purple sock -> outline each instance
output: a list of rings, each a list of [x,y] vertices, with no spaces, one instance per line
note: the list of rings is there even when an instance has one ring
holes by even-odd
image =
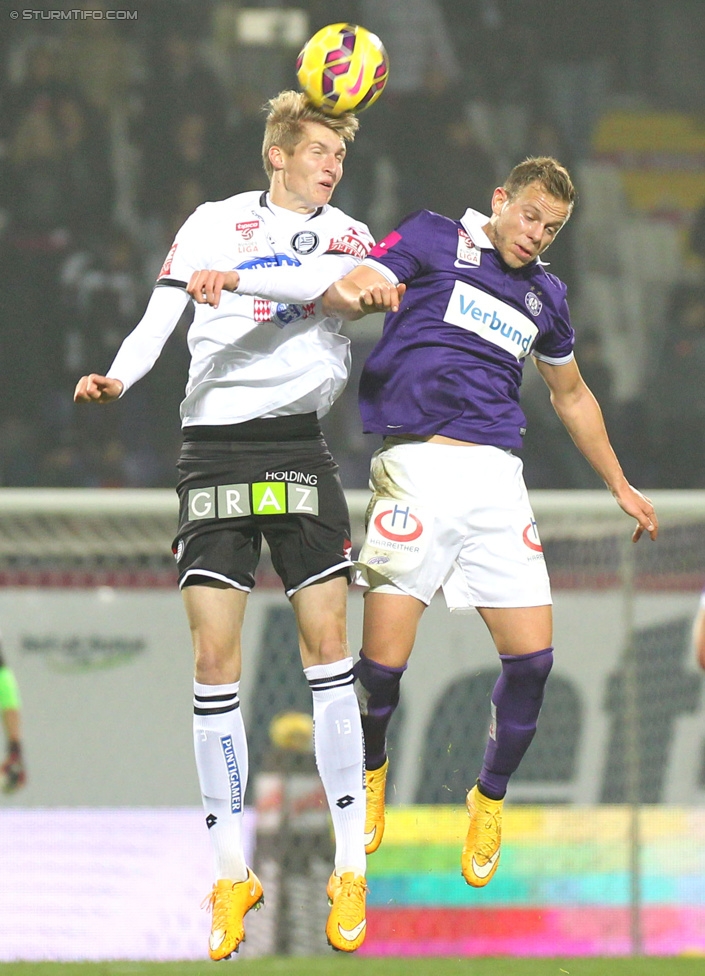
[[[365,768],[372,770],[380,768],[386,760],[386,734],[389,723],[399,702],[401,677],[407,666],[399,667],[391,667],[380,664],[368,658],[361,651],[359,660],[353,668],[355,690],[359,703],[365,746]]]
[[[536,732],[537,722],[543,699],[545,684],[553,663],[553,647],[524,655],[500,655],[502,672],[494,688],[491,699],[492,713],[490,733],[478,782],[481,793],[493,799],[502,799],[506,793],[508,780],[518,767]]]

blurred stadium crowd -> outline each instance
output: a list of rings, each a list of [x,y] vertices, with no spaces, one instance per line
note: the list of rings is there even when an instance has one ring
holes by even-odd
[[[72,404],[73,385],[82,373],[106,371],[122,339],[138,321],[175,231],[200,202],[266,186],[260,160],[264,101],[283,88],[295,87],[294,60],[304,40],[325,23],[347,20],[363,24],[380,35],[390,54],[392,76],[382,99],[365,115],[334,202],[382,235],[404,214],[423,206],[458,218],[469,205],[482,211],[511,166],[528,154],[554,154],[573,170],[580,196],[573,221],[548,254],[551,269],[569,284],[580,366],[603,406],[613,440],[631,481],[644,487],[705,487],[705,25],[698,0],[593,0],[588,4],[560,4],[552,0],[222,0],[43,4],[31,17],[5,21],[0,36],[0,261],[3,284],[0,329],[0,486],[172,486],[179,439],[178,408],[186,378],[185,317],[151,374],[108,410],[85,410]],[[529,423],[524,458],[529,488],[594,488],[597,479],[567,443],[534,369],[528,365],[524,401]],[[356,405],[356,377],[374,338],[374,327],[351,325],[354,365],[352,381],[324,425],[346,487],[364,487],[375,438],[362,436]],[[135,19],[107,19],[106,11],[136,11]],[[86,15],[54,20],[47,13],[70,9]]]

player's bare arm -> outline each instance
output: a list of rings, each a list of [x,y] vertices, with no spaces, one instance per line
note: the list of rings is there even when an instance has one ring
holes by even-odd
[[[693,627],[693,646],[695,651],[696,659],[700,667],[705,671],[705,605],[701,604],[696,616]]]
[[[233,292],[237,289],[240,279],[237,271],[225,272],[205,269],[193,272],[186,290],[191,297],[199,304],[209,304],[214,307],[218,307],[223,290]]]
[[[549,388],[553,407],[579,450],[603,480],[622,509],[638,522],[632,538],[635,543],[646,531],[653,541],[658,536],[658,522],[652,501],[628,483],[609,440],[598,402],[582,378],[575,360],[562,365],[553,365],[537,360],[538,369]]]
[[[329,287],[323,297],[323,308],[325,313],[351,321],[357,320],[367,314],[378,312],[397,311],[407,286],[402,283],[395,285],[375,269],[364,265],[360,265]]]
[[[105,403],[119,399],[123,389],[123,383],[117,379],[93,373],[82,377],[77,383],[74,393],[74,402],[79,403]]]

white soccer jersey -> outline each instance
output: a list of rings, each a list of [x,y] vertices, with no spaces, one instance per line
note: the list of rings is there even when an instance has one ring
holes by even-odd
[[[199,207],[179,231],[159,276],[153,297],[141,322],[122,345],[107,375],[122,380],[125,390],[150,370],[189,300],[184,290],[194,270],[238,271],[241,278],[237,293],[223,292],[218,308],[198,303],[188,337],[191,360],[185,399],[181,406],[182,426],[233,424],[256,418],[315,412],[322,417],[343,390],[349,371],[349,340],[339,334],[341,319],[323,316],[319,295],[364,259],[373,242],[367,227],[328,204],[312,214],[302,214],[273,205],[266,192],[253,191]]]

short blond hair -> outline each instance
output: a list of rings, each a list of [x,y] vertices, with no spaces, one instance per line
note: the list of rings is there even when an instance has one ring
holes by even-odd
[[[349,112],[336,117],[329,116],[318,109],[308,100],[304,93],[288,90],[280,93],[266,104],[267,115],[262,150],[263,166],[270,181],[274,171],[269,158],[269,151],[272,146],[277,146],[290,156],[304,135],[303,123],[314,122],[325,126],[346,142],[352,142],[359,127],[359,121],[355,115]]]
[[[539,183],[548,193],[567,204],[572,212],[576,197],[576,191],[568,170],[553,157],[529,157],[513,168],[504,184],[504,188],[511,199],[527,186],[534,183]]]

